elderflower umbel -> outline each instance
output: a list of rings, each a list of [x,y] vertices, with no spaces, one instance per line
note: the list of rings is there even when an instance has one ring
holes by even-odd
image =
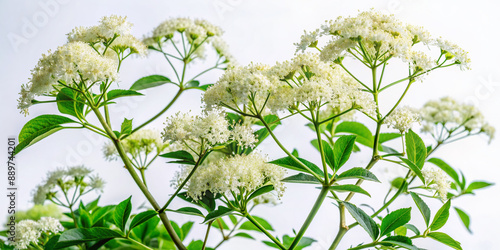
[[[62,84],[69,85],[73,85],[73,82],[83,82],[88,86],[93,83],[104,81],[114,81],[118,79],[117,70],[117,65],[115,61],[101,56],[87,44],[82,42],[71,42],[59,47],[57,50],[52,53],[44,54],[36,66],[31,72],[32,75],[29,83],[22,85],[19,99],[18,108],[27,112],[28,107],[30,107],[35,97],[43,95],[56,94],[58,89],[63,88]]]
[[[151,153],[159,154],[167,148],[168,144],[163,142],[159,132],[155,130],[147,129],[142,129],[132,134],[123,140],[121,142],[123,147],[125,151],[133,157],[131,158],[137,158],[141,155],[147,155]],[[103,149],[105,158],[108,160],[116,160],[120,157],[116,148],[113,143],[107,143]]]
[[[416,111],[415,109],[409,107],[403,106],[404,107],[399,107],[392,112],[384,121],[385,125],[386,123],[388,127],[391,127],[400,131],[400,133],[404,133],[408,132],[409,129],[411,129],[414,123],[420,123],[420,116]]]
[[[95,175],[91,176],[92,170],[83,166],[76,166],[63,169],[57,169],[57,170],[48,172],[46,179],[42,183],[37,186],[33,194],[33,200],[35,204],[43,204],[47,200],[51,200],[56,197],[59,190],[63,191],[63,193],[68,193],[69,189],[76,188],[80,189],[78,194],[82,195],[92,190],[102,191],[104,185],[104,181],[99,176]]]
[[[422,174],[424,177],[425,181],[425,185],[435,190],[443,201],[447,200],[447,195],[450,188],[451,183],[446,173],[442,170],[436,167],[425,165],[422,169]]]
[[[178,113],[171,117],[167,118],[162,135],[164,141],[169,141],[182,148],[186,147],[194,152],[193,153],[199,154],[202,150],[206,150],[218,144],[222,144],[231,141],[237,141],[240,146],[252,147],[257,141],[250,127],[245,125],[232,125],[225,117],[225,113],[217,109],[205,111],[201,115],[195,116],[188,113]]]
[[[130,53],[136,53],[140,55],[144,55],[148,52],[145,44],[131,34],[131,27],[134,25],[127,21],[127,17],[125,17],[114,15],[102,17],[98,25],[89,27],[80,27],[74,28],[71,32],[67,34],[68,42],[72,42],[79,41],[88,43],[101,53],[102,53],[107,44],[109,47],[117,52],[127,50],[125,49],[130,49]]]
[[[481,112],[474,106],[469,104],[461,103],[450,97],[444,97],[438,100],[432,100],[427,102],[420,111],[424,125],[423,131],[436,135],[439,133],[434,130],[444,128],[448,131],[458,131],[457,129],[462,128],[470,134],[475,133],[483,133],[488,136],[490,140],[494,137],[495,129],[486,122]]]
[[[50,217],[41,217],[38,221],[28,220],[23,220],[17,223],[16,228],[15,240],[14,245],[15,249],[27,249],[32,244],[38,245],[39,239],[42,235],[46,236],[52,234],[58,233],[64,230],[64,228],[58,220]]]
[[[436,60],[431,58],[428,54],[417,50],[414,46],[417,44],[422,44],[426,47],[430,48],[432,46],[439,48],[448,62],[459,64],[462,69],[469,69],[470,61],[466,52],[454,44],[441,38],[433,38],[428,31],[419,26],[409,25],[401,22],[392,15],[386,15],[376,11],[372,10],[370,11],[360,12],[356,17],[339,17],[335,20],[327,21],[321,28],[322,32],[315,31],[307,33],[301,37],[300,42],[295,44],[298,52],[306,50],[312,44],[316,47],[320,37],[326,36],[332,39],[322,48],[320,58],[325,61],[337,61],[347,56],[365,57],[369,60],[377,61],[378,64],[392,58],[398,58],[409,64],[414,73],[420,72],[424,72],[436,66]]]
[[[237,155],[220,159],[201,166],[197,169],[189,180],[186,186],[187,194],[195,200],[197,200],[208,191],[214,193],[229,194],[232,192],[243,195],[247,195],[266,184],[273,185],[278,194],[278,197],[281,197],[284,191],[284,186],[281,180],[285,173],[284,169],[275,165],[267,163],[266,157],[254,151],[248,155]],[[192,166],[185,166],[177,176],[175,183],[180,184],[192,170]]]

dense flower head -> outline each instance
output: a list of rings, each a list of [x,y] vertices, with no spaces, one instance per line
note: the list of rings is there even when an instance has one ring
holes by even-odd
[[[41,217],[38,221],[28,220],[23,220],[17,223],[16,228],[15,241],[14,245],[15,249],[28,249],[31,243],[32,244],[38,245],[39,239],[42,235],[48,235],[58,233],[64,230],[64,228],[58,220],[50,217]]]
[[[272,164],[267,163],[266,157],[255,151],[247,155],[237,155],[219,159],[200,166],[195,172],[189,180],[186,186],[187,194],[194,199],[197,200],[208,191],[215,193],[228,194],[232,192],[243,195],[248,194],[267,184],[272,184],[280,197],[284,190],[284,186],[281,180],[285,173],[284,169]],[[174,184],[180,184],[192,170],[192,166],[184,166],[181,172],[177,174]]]
[[[409,107],[403,106],[404,107],[399,107],[392,112],[384,121],[387,126],[398,130],[402,133],[408,132],[412,127],[415,123],[420,123],[420,114],[414,109]]]
[[[125,17],[114,15],[106,16],[100,20],[99,25],[87,27],[77,27],[67,34],[68,42],[73,42],[78,41],[88,43],[96,49],[102,54],[107,44],[112,49],[118,52],[130,49],[130,53],[136,53],[140,55],[144,55],[148,52],[145,44],[131,34],[131,28],[133,25],[127,21],[127,17]]]
[[[235,124],[230,124],[226,118],[225,113],[218,109],[206,110],[200,115],[193,115],[189,113],[178,113],[168,118],[167,119],[162,135],[164,141],[169,141],[180,148],[187,147],[192,150],[197,154],[218,144],[223,144],[230,141],[237,141],[238,145],[249,147],[253,146],[257,141],[250,126]]]
[[[444,97],[438,100],[432,100],[427,102],[420,111],[424,124],[423,131],[425,132],[434,133],[436,126],[440,125],[447,128],[448,131],[457,129],[461,127],[470,133],[484,133],[491,139],[494,137],[495,129],[485,121],[484,117],[477,107],[473,106],[474,105],[459,102],[450,97]]]
[[[457,46],[441,38],[433,38],[430,33],[420,26],[408,25],[398,20],[392,15],[386,15],[371,9],[370,11],[360,12],[356,17],[339,17],[335,20],[328,21],[318,29],[311,32],[306,32],[301,38],[300,42],[296,43],[297,48],[297,52],[303,51],[310,47],[317,47],[320,37],[325,36],[332,38],[322,49],[321,55],[321,59],[327,61],[335,61],[346,56],[351,56],[357,53],[362,54],[369,58],[376,59],[380,62],[392,57],[399,58],[405,62],[410,64],[414,72],[424,72],[430,69],[436,65],[437,58],[432,59],[429,55],[417,50],[414,46],[417,44],[423,44],[427,47],[434,46],[440,49],[442,53],[447,54],[446,59],[451,63],[455,63],[460,65],[462,69],[469,69],[470,61],[466,52]]]
[[[134,158],[136,158],[142,155],[147,155],[151,153],[158,154],[162,152],[168,147],[168,143],[164,143],[159,132],[155,130],[149,129],[142,129],[132,134],[126,138],[121,141],[124,150]],[[117,150],[113,143],[107,143],[103,149],[105,158],[108,160],[116,160],[120,157]]]
[[[425,165],[422,169],[422,174],[424,177],[425,181],[425,185],[435,190],[443,201],[447,200],[448,189],[449,191],[451,184],[447,174],[442,170],[439,168],[427,165]]]
[[[78,188],[81,195],[91,190],[102,191],[105,182],[97,175],[91,175],[92,170],[83,166],[73,166],[48,172],[45,180],[40,184],[36,188],[33,195],[33,200],[35,204],[43,204],[46,200],[50,200],[57,196],[57,192],[60,190],[67,193],[71,188]]]
[[[260,64],[253,64],[243,67],[235,67],[230,69],[219,79],[215,85],[207,90],[204,96],[204,101],[208,107],[215,106],[227,107],[241,111],[245,110],[254,114],[264,111],[272,112],[285,111],[292,107],[297,107],[303,105],[307,107],[329,105],[340,110],[340,112],[353,108],[359,108],[371,113],[375,106],[370,96],[359,89],[357,83],[340,68],[331,63],[321,61],[316,53],[297,54],[293,59],[278,63],[272,67]]]
[[[43,54],[36,66],[31,72],[31,77],[29,83],[22,85],[19,101],[18,108],[25,111],[32,104],[32,100],[37,96],[52,94],[57,91],[55,87],[59,88],[62,87],[60,81],[64,84],[71,85],[75,82],[84,82],[88,85],[95,82],[115,81],[118,77],[117,72],[117,65],[115,61],[101,56],[87,44],[82,42],[71,42],[59,47],[56,51]]]
[[[207,45],[211,46],[220,57],[225,59],[221,63],[227,64],[228,66],[232,66],[236,65],[236,60],[230,52],[227,44],[222,38],[223,32],[221,28],[205,20],[201,19],[179,18],[172,18],[165,21],[158,26],[148,35],[142,41],[148,46],[154,48],[157,50],[163,50],[164,45],[167,41],[171,41],[176,47],[185,46],[180,41],[186,39],[190,46],[187,46],[186,51],[190,58],[199,58],[203,59],[206,57]]]

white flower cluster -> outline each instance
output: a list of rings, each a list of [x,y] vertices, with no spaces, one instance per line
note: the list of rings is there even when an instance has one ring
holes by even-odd
[[[445,40],[432,38],[429,32],[419,26],[408,25],[401,22],[392,15],[387,15],[371,10],[372,11],[361,12],[355,17],[340,17],[335,20],[327,21],[321,28],[322,31],[316,30],[303,35],[300,42],[296,44],[297,48],[297,52],[302,51],[313,45],[316,46],[321,36],[328,36],[333,39],[322,48],[321,59],[327,61],[334,61],[341,57],[349,56],[349,51],[355,53],[356,50],[366,54],[370,59],[378,58],[378,61],[383,61],[389,57],[397,57],[412,65],[414,72],[424,72],[436,66],[436,62],[426,54],[422,52],[414,50],[414,44],[421,43],[427,46],[437,46],[444,53],[450,54],[445,58],[460,65],[462,69],[469,69],[470,60],[466,52],[457,46]]]
[[[57,50],[52,53],[42,55],[36,66],[31,72],[32,75],[29,83],[22,85],[18,106],[18,108],[27,112],[27,108],[32,105],[32,100],[37,96],[45,95],[50,93],[56,91],[55,86],[60,86],[59,81],[71,86],[75,82],[84,82],[88,84],[103,81],[114,81],[118,79],[117,70],[117,65],[115,61],[101,56],[87,44],[82,42],[71,42],[59,47]]]
[[[406,133],[410,129],[411,129],[414,123],[420,123],[420,116],[415,109],[409,107],[403,106],[404,107],[399,107],[394,110],[384,121],[387,126],[400,131],[400,133]]]
[[[162,152],[167,148],[168,144],[163,142],[159,132],[155,130],[147,129],[142,129],[132,134],[123,140],[121,140],[122,145],[125,151],[129,154],[134,158],[137,158],[141,155],[147,155],[151,153],[158,154]],[[103,150],[105,158],[110,161],[112,160],[116,160],[120,157],[117,150],[113,143],[108,143],[104,146]]]
[[[273,185],[278,194],[278,197],[281,197],[284,191],[284,184],[280,181],[283,177],[285,173],[284,169],[278,166],[267,163],[267,159],[261,154],[254,151],[248,155],[237,155],[226,158],[222,158],[217,161],[213,161],[199,167],[189,180],[186,186],[187,194],[195,200],[199,199],[207,190],[214,193],[229,194],[232,192],[242,195],[247,195],[264,185],[269,184]],[[180,184],[192,170],[192,166],[184,166],[181,172],[177,174],[177,178],[174,183]]]
[[[442,200],[445,201],[449,198],[447,198],[448,191],[450,188],[451,183],[449,179],[447,174],[442,170],[439,168],[427,165],[425,165],[422,169],[422,174],[424,177],[425,181],[425,185],[428,186],[436,191],[439,195]]]
[[[129,48],[131,53],[136,53],[140,55],[144,55],[148,52],[146,46],[138,39],[131,34],[131,30],[132,24],[126,20],[128,18],[115,15],[108,16],[102,17],[98,25],[89,27],[78,27],[73,29],[67,36],[69,42],[79,41],[91,44],[91,45],[102,53],[106,45],[110,46],[113,50],[122,51]]]
[[[80,193],[84,193],[90,189],[91,190],[102,191],[105,182],[97,175],[90,176],[92,170],[83,166],[76,166],[72,167],[69,167],[65,169],[58,169],[47,173],[47,176],[43,183],[37,186],[32,198],[35,204],[43,204],[45,200],[53,198],[57,195],[57,189],[60,189],[66,192],[70,189],[76,187],[80,188]]]
[[[49,217],[41,217],[39,221],[27,220],[23,220],[17,223],[16,228],[15,241],[14,245],[15,249],[28,249],[31,243],[37,245],[40,237],[43,235],[41,234],[48,235],[58,233],[64,230],[64,228],[57,219]]]
[[[257,141],[253,133],[252,129],[248,126],[236,124],[232,125],[225,117],[225,113],[220,110],[215,109],[204,111],[202,115],[195,116],[188,113],[178,113],[171,117],[167,118],[162,136],[164,141],[168,141],[174,144],[174,147],[184,148],[186,147],[198,155],[201,150],[205,150],[218,144],[222,144],[231,141],[237,141],[240,146],[252,147]]]
[[[199,19],[193,20],[189,18],[173,18],[165,21],[155,28],[150,35],[144,38],[144,43],[149,46],[154,47],[159,47],[158,45],[163,43],[176,37],[178,32],[181,36],[185,35],[189,43],[195,45],[196,49],[193,53],[201,58],[205,57],[204,41],[211,45],[220,56],[225,58],[225,63],[232,66],[236,64],[236,60],[229,51],[228,46],[222,38],[223,32],[221,28],[205,20]],[[174,40],[171,41],[175,44]]]
[[[480,111],[474,106],[469,104],[461,103],[450,97],[444,97],[438,100],[428,101],[420,111],[424,123],[423,130],[425,132],[433,133],[437,125],[441,125],[447,128],[448,131],[455,130],[460,127],[461,127],[470,132],[485,133],[490,139],[490,140],[494,138],[495,129],[485,121],[484,117]]]
[[[245,109],[254,114],[266,109],[271,112],[276,112],[286,110],[295,105],[311,106],[311,102],[320,107],[327,104],[342,111],[355,107],[362,109],[369,113],[374,109],[375,105],[370,96],[358,89],[357,83],[342,70],[332,64],[320,61],[318,55],[313,53],[298,54],[292,60],[279,63],[272,67],[259,64],[251,64],[245,67],[237,67],[230,69],[218,80],[216,84],[207,90],[204,96],[204,101],[208,107],[215,106],[223,106],[239,110]]]

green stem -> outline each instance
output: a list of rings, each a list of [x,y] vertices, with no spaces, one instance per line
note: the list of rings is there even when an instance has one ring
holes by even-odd
[[[370,247],[376,246],[380,243],[378,242],[373,242],[371,243],[362,245],[355,247],[347,249],[349,250],[353,250],[364,249]]]
[[[305,232],[308,228],[318,211],[321,206],[329,191],[329,186],[323,186],[319,195],[318,196],[316,201],[313,207],[309,213],[309,214],[301,228],[297,234],[289,248],[289,250],[293,250],[299,243]]]
[[[285,250],[287,249],[282,243],[273,236],[257,221],[249,214],[247,213],[246,212],[245,217],[251,222],[262,232],[277,245],[280,249]]]
[[[318,147],[321,157],[324,174],[324,183],[329,183],[330,181],[328,174],[328,166],[326,163],[326,159],[322,143],[322,139],[318,123],[315,122],[314,125],[318,142]]]
[[[175,102],[180,96],[182,93],[184,89],[181,88],[174,97],[168,104],[167,106],[154,116],[145,122],[134,129],[132,131],[129,135],[126,135],[121,138],[124,139],[130,135],[136,132],[148,124],[155,120],[168,110]]]
[[[210,223],[209,221],[207,228],[205,237],[203,242],[202,249],[200,250],[205,250],[207,241],[208,239],[209,234],[211,226],[213,221],[211,221]]]
[[[124,163],[127,170],[133,179],[147,199],[156,211],[159,211],[159,216],[167,231],[171,237],[173,241],[178,248],[182,250],[186,250],[186,248],[176,233],[169,220],[165,212],[163,211],[160,212],[160,207],[148,189],[141,180],[141,179],[135,170],[122,145],[120,141],[111,129],[106,123],[104,118],[96,106],[91,106],[95,114],[107,133],[109,137],[111,137],[114,144],[120,156]]]
[[[264,125],[268,131],[271,136],[282,150],[291,158],[298,164],[307,171],[318,179],[318,180],[323,181],[322,178],[303,163],[299,160],[285,148],[274,134],[269,126],[264,120],[261,115],[258,115],[257,117]]]
[[[151,248],[145,245],[140,242],[133,239],[129,237],[126,237],[128,238],[124,238],[126,239],[144,248],[144,249],[153,250],[153,248]]]

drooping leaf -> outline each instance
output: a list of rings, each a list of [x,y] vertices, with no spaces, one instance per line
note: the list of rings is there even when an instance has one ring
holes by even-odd
[[[411,195],[413,199],[421,213],[427,226],[429,226],[430,219],[431,215],[431,212],[429,208],[425,202],[415,193],[414,192],[410,192]]]
[[[457,241],[456,242],[453,238],[446,234],[441,232],[432,232],[428,234],[427,235],[427,236],[435,240],[451,247],[457,250],[462,250],[461,244]]]
[[[434,231],[439,229],[445,225],[449,217],[449,211],[451,204],[451,200],[448,200],[437,212],[435,215],[430,227],[431,230]]]
[[[174,151],[159,155],[161,157],[175,159],[177,159],[177,161],[173,161],[169,163],[172,163],[187,164],[191,165],[195,165],[196,163],[192,155],[188,152],[183,150],[178,150],[180,151]]]
[[[281,158],[270,162],[270,163],[284,167],[290,169],[302,172],[309,173],[309,171],[305,169],[302,165],[297,163],[295,160],[288,156],[287,157]],[[313,172],[320,176],[324,175],[322,170],[319,167],[312,163],[306,160],[301,158],[296,158],[302,163]]]
[[[205,217],[203,213],[199,210],[195,208],[191,207],[185,207],[175,210],[169,209],[165,210],[168,211],[182,214],[193,215],[203,217]]]
[[[338,133],[347,133],[357,135],[356,140],[356,142],[369,147],[373,147],[373,137],[371,131],[363,124],[358,122],[344,121],[336,126],[335,131],[336,135]]]
[[[455,210],[459,216],[464,225],[470,234],[472,232],[470,228],[470,218],[468,214],[464,211],[463,210],[456,207],[454,207]]]
[[[411,208],[403,208],[394,211],[390,213],[386,216],[383,219],[381,225],[381,235],[385,235],[391,232],[397,228],[404,225],[410,221],[411,217]]]
[[[63,232],[60,236],[57,244],[56,245],[56,249],[77,245],[82,243],[107,239],[119,238],[122,237],[119,233],[107,228],[93,227],[95,228],[80,228],[70,229]]]
[[[150,75],[152,76],[148,76],[141,78],[134,83],[130,88],[130,90],[141,90],[158,86],[168,83],[172,83],[170,79],[164,76],[158,75]]]
[[[272,185],[266,185],[261,187],[256,190],[251,194],[250,195],[247,200],[252,200],[252,199],[257,197],[263,194],[270,192],[274,190],[274,186]]]
[[[48,136],[64,128],[60,125],[68,123],[78,123],[73,120],[69,118],[63,116],[55,115],[41,115],[29,121],[25,124],[21,130],[18,138],[19,144],[15,148],[15,154],[19,153],[23,149],[30,146]]]
[[[355,140],[356,140],[356,136],[352,136],[351,135],[347,136],[343,136],[336,140],[334,146],[333,150],[334,156],[334,168],[336,172],[341,167],[342,167],[349,158],[353,148]]]
[[[342,203],[346,208],[349,212],[359,224],[359,225],[363,227],[373,240],[377,240],[379,233],[379,229],[377,223],[367,214],[362,210],[355,206],[355,205],[348,202],[342,202]]]
[[[417,235],[420,235],[420,232],[417,227],[411,224],[407,224],[403,226],[410,230],[414,232],[416,236]]]
[[[137,92],[133,90],[129,90],[115,89],[116,90],[112,90],[107,93],[107,101],[122,97],[129,96],[139,96],[144,94]]]
[[[343,185],[337,185],[331,186],[330,185],[329,190],[331,190],[339,192],[351,192],[360,193],[368,196],[371,197],[369,193],[365,190],[359,186],[352,184],[345,184]]]
[[[231,209],[223,206],[219,206],[217,209],[211,212],[206,216],[204,222],[202,223],[206,223],[212,221],[216,219],[233,213],[234,211]]]
[[[400,158],[415,174],[422,182],[423,183],[425,183],[425,178],[424,178],[420,168],[413,162],[411,160],[404,158]]]
[[[134,216],[130,224],[130,229],[132,229],[141,224],[156,216],[157,214],[157,212],[153,210],[148,210],[143,212],[142,212]]]
[[[274,230],[270,223],[268,222],[264,219],[260,217],[256,216],[252,216],[263,228],[269,231],[274,231]],[[242,224],[239,229],[244,230],[248,230],[259,231],[260,233],[260,229],[258,229],[252,222],[248,221],[247,221],[243,223]]]
[[[318,181],[318,179],[311,175],[302,173],[300,173],[295,175],[287,177],[281,180],[283,181],[281,182],[294,183],[313,184],[320,184],[322,183]]]
[[[130,197],[121,202],[115,207],[114,214],[113,218],[114,218],[115,225],[123,232],[124,232],[126,224],[129,218],[132,208],[131,199],[131,195]]]
[[[423,167],[425,160],[427,156],[427,152],[426,147],[422,139],[414,132],[410,129],[405,135],[405,139],[407,158],[412,162],[420,169]]]
[[[340,174],[336,179],[338,181],[348,179],[361,179],[371,181],[380,182],[378,179],[374,174],[364,168],[356,167],[348,170]]]
[[[427,161],[431,163],[432,163],[443,170],[446,173],[458,184],[460,183],[460,179],[458,174],[454,169],[441,159],[437,158],[432,158]]]

